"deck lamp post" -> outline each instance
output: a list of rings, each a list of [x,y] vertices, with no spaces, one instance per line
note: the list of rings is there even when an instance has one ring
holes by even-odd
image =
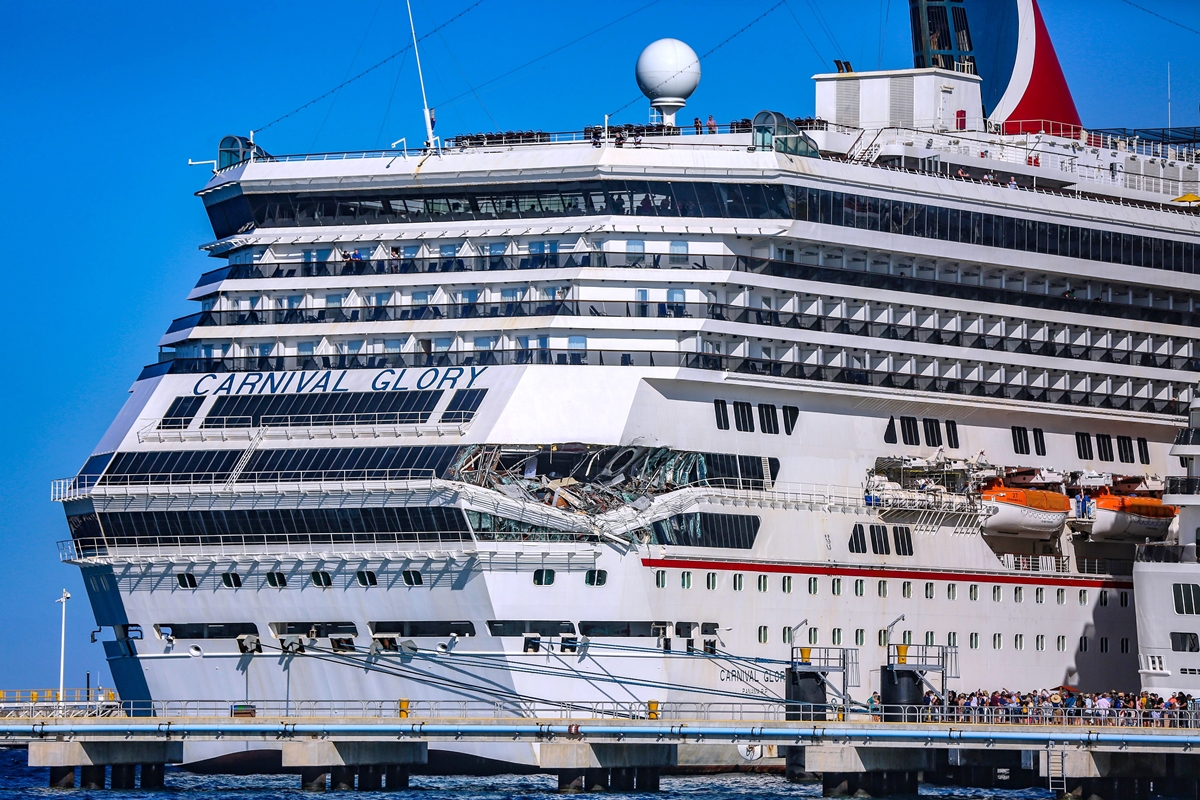
[[[61,597],[54,602],[62,604],[62,617],[60,643],[60,662],[59,683],[58,700],[61,708],[64,701],[65,648],[65,636],[66,614],[67,601],[72,597],[66,589],[63,589]]]

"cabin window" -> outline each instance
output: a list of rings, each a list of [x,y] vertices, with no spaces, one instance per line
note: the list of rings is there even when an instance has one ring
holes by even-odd
[[[755,428],[754,425],[752,405],[746,402],[734,402],[734,418],[736,427],[738,431],[747,432],[754,432]]]
[[[767,575],[759,575],[757,578],[757,587],[759,592],[768,592],[768,580],[769,580]]]
[[[785,434],[790,436],[794,431],[798,420],[799,412],[798,406],[782,406],[784,425],[784,430]]]
[[[1046,456],[1047,453],[1045,437],[1043,429],[1037,428],[1032,429],[1034,449],[1035,454],[1039,456]]]
[[[1044,603],[1044,587],[1037,587],[1035,590],[1035,603],[1040,604]]]
[[[768,627],[764,625],[758,627],[758,641],[762,644],[766,644],[769,638]]]
[[[666,574],[665,570],[657,570],[655,574],[655,582],[656,588],[663,589],[666,585]]]
[[[860,597],[864,596],[865,588],[865,581],[862,579],[856,579],[854,586],[854,595]]]
[[[1028,428],[1020,426],[1012,426],[1011,431],[1014,450],[1017,455],[1028,455],[1030,452]]]
[[[879,580],[877,586],[877,593],[879,597],[884,598],[888,597],[888,582],[885,580]]]
[[[957,647],[957,632],[948,632],[946,639],[948,647]]]
[[[1035,649],[1038,651],[1044,651],[1045,647],[1045,636],[1040,634],[1035,637]]]
[[[879,555],[890,555],[890,545],[887,533],[887,527],[883,525],[869,525],[872,549],[873,553]]]
[[[920,442],[918,425],[916,417],[901,417],[901,433],[904,445],[919,446]]]
[[[978,601],[978,584],[971,584],[969,587],[969,600],[974,601]]]
[[[313,571],[311,574],[311,578],[313,585],[322,588],[329,588],[331,585],[331,577],[327,571]]]
[[[726,401],[721,399],[714,399],[714,407],[716,419],[716,425],[719,430],[729,430],[730,426],[729,422],[728,409]]]
[[[792,576],[783,576],[781,580],[781,591],[786,594],[790,594],[792,590]],[[816,593],[811,590],[811,579],[810,581],[810,593]]]
[[[925,582],[925,599],[934,599],[935,595],[935,586],[933,582]]]
[[[932,447],[942,447],[942,442],[941,424],[939,420],[935,418],[925,418],[923,421],[924,435],[927,446]]]
[[[692,585],[692,571],[681,571],[681,589],[690,589]]]
[[[947,586],[947,600],[953,601],[957,599],[957,584],[953,583],[949,583]]]
[[[1023,603],[1024,593],[1024,587],[1017,586],[1019,587],[1014,587],[1014,602],[1019,603]]]
[[[1096,445],[1097,457],[1102,461],[1110,462],[1114,460],[1113,444],[1111,435],[1105,434],[1097,434],[1096,439]]]
[[[1023,650],[1024,644],[1024,634],[1014,634],[1014,650],[1020,651]]]
[[[1003,637],[1001,633],[997,633],[993,635],[992,644],[994,650],[1001,650],[1003,646]]]
[[[1058,605],[1065,605],[1066,589],[1061,588],[1056,591],[1056,601]]]
[[[1090,433],[1082,432],[1078,432],[1075,434],[1077,449],[1077,455],[1080,460],[1090,460],[1094,457],[1093,453],[1092,438]]]
[[[1120,652],[1123,654],[1128,654],[1130,647],[1130,642],[1128,637],[1123,637],[1120,642]]]
[[[969,635],[969,645],[970,649],[978,649],[979,645],[979,634],[976,632],[974,632]]]
[[[533,575],[533,584],[539,586],[548,586],[554,584],[555,570],[551,569],[536,569]]]
[[[1173,585],[1174,606],[1176,614],[1187,615],[1194,615],[1200,613],[1200,585],[1192,584],[1177,583]]]
[[[1182,632],[1171,632],[1170,635],[1172,650],[1176,652],[1200,652],[1200,637],[1196,633]]]
[[[1109,649],[1108,637],[1099,637],[1099,649],[1101,653],[1107,653]]]
[[[1124,608],[1128,606],[1129,597],[1129,593],[1126,591],[1121,591],[1119,594],[1119,599],[1120,607]]]
[[[833,578],[831,581],[831,594],[835,596],[840,596],[842,591],[842,582],[841,578]]]
[[[195,574],[190,572],[176,574],[177,580],[180,588],[191,589],[197,588],[197,582]]]
[[[605,585],[607,580],[607,571],[594,569],[586,571],[585,576],[585,585],[589,586],[600,587]]]
[[[1080,589],[1078,595],[1079,605],[1084,606],[1088,605],[1088,591],[1085,589]]]
[[[914,551],[912,542],[911,529],[907,526],[893,526],[893,534],[897,556],[912,556]]]
[[[907,599],[912,597],[912,581],[902,581],[902,597]]]
[[[1148,444],[1148,439],[1140,437],[1137,440],[1137,446],[1140,464],[1149,465],[1151,462]]]
[[[838,628],[833,628],[831,632],[831,644],[835,646],[840,646],[842,643],[842,629]]]
[[[816,645],[819,640],[819,630],[816,628],[809,628],[808,633],[808,643],[811,645]]]
[[[285,588],[287,583],[285,574],[282,572],[272,571],[266,573],[266,579],[269,586],[273,588]]]
[[[775,404],[758,404],[760,427],[763,433],[770,434],[779,434],[779,428],[777,410]]]
[[[996,602],[1002,602],[1002,587],[998,586],[994,586],[992,591],[993,601]]]
[[[863,646],[865,642],[865,629],[855,629],[855,642],[856,646]]]
[[[946,420],[945,425],[946,443],[948,448],[953,449],[959,449],[960,445],[957,427],[957,423],[952,420]]]
[[[1107,590],[1100,590],[1098,598],[1098,605],[1106,607],[1108,604],[1109,595]]]
[[[706,575],[706,588],[709,590],[715,590],[717,587],[717,572],[708,572]]]
[[[864,527],[862,524],[854,524],[849,543],[849,551],[852,553],[865,553],[867,548]]]
[[[227,588],[240,588],[242,584],[240,575],[236,572],[229,572],[222,575],[222,584]]]
[[[688,264],[688,241],[676,240],[669,243],[669,263],[672,265],[684,265]]]
[[[1118,436],[1117,440],[1118,458],[1123,463],[1134,463],[1134,450],[1132,437],[1126,436]]]
[[[1066,647],[1066,639],[1065,635],[1061,635],[1057,637],[1056,644],[1056,649],[1060,652],[1064,652]]]
[[[406,586],[419,586],[423,584],[423,578],[420,572],[416,570],[404,570],[402,573],[402,577],[403,581]]]
[[[734,591],[742,591],[744,587],[744,574],[738,573],[733,576],[733,587]]]
[[[357,571],[356,576],[358,584],[363,587],[373,587],[378,585],[377,575],[374,571],[367,570]]]

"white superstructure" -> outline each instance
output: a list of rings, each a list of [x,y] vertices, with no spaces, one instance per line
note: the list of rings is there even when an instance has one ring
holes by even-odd
[[[72,528],[62,558],[81,567],[121,697],[127,700],[331,701],[352,700],[726,701],[780,695],[793,644],[854,650],[861,674],[856,699],[877,688],[888,625],[893,643],[955,647],[959,674],[949,688],[1138,688],[1132,538],[1096,531],[1095,491],[1155,494],[1180,470],[1169,449],[1198,377],[1200,217],[1152,190],[1090,178],[1081,146],[1102,171],[1140,143],[989,131],[981,119],[955,131],[958,110],[979,105],[974,75],[928,69],[818,77],[819,95],[858,119],[791,120],[770,111],[712,133],[665,128],[458,137],[440,151],[271,157],[244,140],[226,139],[221,167],[200,192],[218,238],[203,248],[226,263],[203,276],[190,295],[201,310],[173,322],[118,417],[78,476],[54,485]],[[537,763],[529,745],[449,749],[514,763]],[[913,94],[907,107],[888,98],[897,86]],[[876,105],[909,113],[899,125]],[[223,753],[197,747],[189,761]]]

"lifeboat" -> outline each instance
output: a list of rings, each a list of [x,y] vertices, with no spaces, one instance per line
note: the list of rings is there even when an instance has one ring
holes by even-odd
[[[1070,511],[1070,499],[1061,493],[1032,489],[1008,487],[1000,480],[988,486],[981,494],[982,506],[992,511],[982,524],[984,534],[1014,536],[1026,538],[1049,539],[1061,532]]]
[[[1115,495],[1105,489],[1093,498],[1094,505],[1091,538],[1097,540],[1143,541],[1147,539],[1160,540],[1165,537],[1178,512],[1177,507],[1164,504],[1160,499],[1149,497]]]

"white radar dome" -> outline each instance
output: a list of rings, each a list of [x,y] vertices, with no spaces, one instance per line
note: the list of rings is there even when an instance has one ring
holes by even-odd
[[[693,49],[682,41],[670,37],[654,41],[644,49],[637,60],[635,74],[640,89],[650,100],[671,100],[676,107],[682,107],[685,101],[697,88],[701,75],[699,58]]]

